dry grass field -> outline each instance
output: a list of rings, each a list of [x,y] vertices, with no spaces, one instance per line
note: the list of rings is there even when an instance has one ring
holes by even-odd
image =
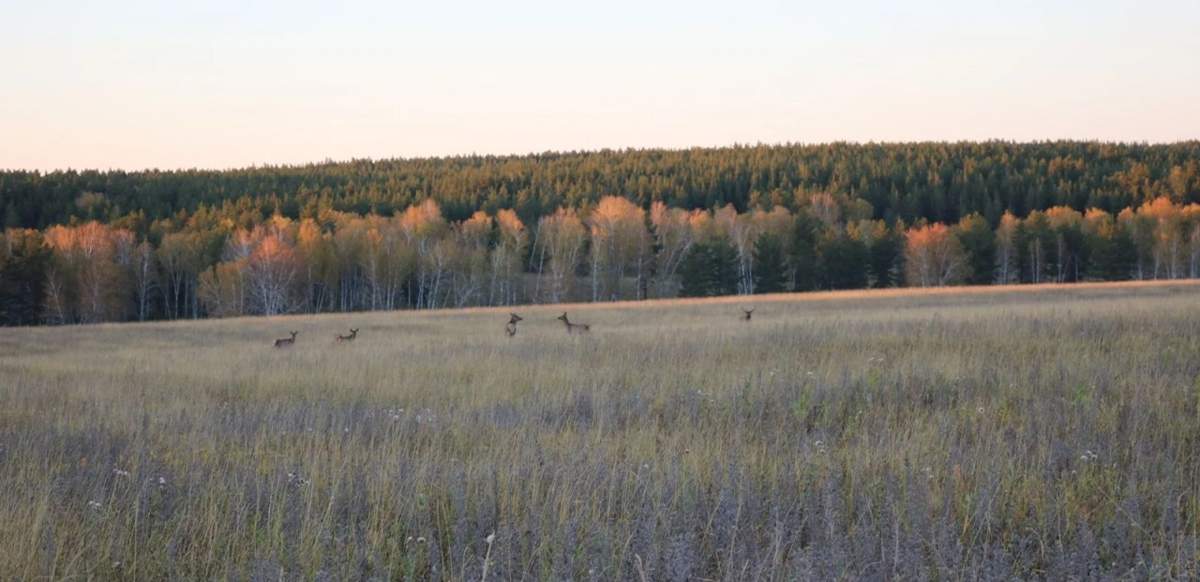
[[[503,333],[509,310],[409,312],[3,330],[0,335],[0,566],[3,579],[514,580],[1146,579],[1200,577],[1200,284],[1175,283],[868,292],[515,309],[525,318],[512,339]],[[557,317],[564,309],[593,331],[569,338]],[[272,341],[299,330],[295,347],[274,350]],[[335,344],[333,335],[361,328],[355,342]],[[756,305],[752,322],[741,321],[739,305]]]

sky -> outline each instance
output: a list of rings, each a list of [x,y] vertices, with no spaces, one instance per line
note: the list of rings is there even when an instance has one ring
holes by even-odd
[[[1200,139],[1200,0],[1168,1],[822,2],[667,2],[613,0],[604,2],[172,2],[78,1],[0,2],[0,170],[225,168],[331,160],[656,147],[674,148],[782,142],[1069,139],[1166,142]]]

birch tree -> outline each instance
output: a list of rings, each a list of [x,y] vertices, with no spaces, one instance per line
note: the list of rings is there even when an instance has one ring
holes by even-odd
[[[549,282],[547,286],[547,297],[550,303],[561,302],[570,296],[570,284],[582,260],[584,247],[587,239],[587,229],[573,208],[559,208],[554,214],[540,218],[538,229],[538,237],[542,255],[546,255]]]

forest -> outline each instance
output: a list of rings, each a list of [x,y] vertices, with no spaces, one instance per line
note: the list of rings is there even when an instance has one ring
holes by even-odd
[[[831,289],[1200,277],[1200,141],[1158,145],[1086,142],[767,145],[685,150],[636,150],[352,162],[220,171],[0,172],[0,201],[5,227],[0,244],[0,324],[19,325],[189,318],[746,294]]]

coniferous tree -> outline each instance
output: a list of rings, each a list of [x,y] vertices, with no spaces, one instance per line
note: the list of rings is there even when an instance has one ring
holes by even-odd
[[[821,225],[820,221],[807,212],[798,212],[788,255],[789,270],[792,276],[792,288],[797,291],[805,291],[815,289],[819,287],[817,246]]]
[[[680,295],[686,297],[698,297],[736,294],[738,277],[737,251],[724,237],[717,237],[694,245],[680,267],[681,288]]]
[[[1089,274],[1101,280],[1115,281],[1126,280],[1132,276],[1137,260],[1137,249],[1133,238],[1127,229],[1118,227],[1113,229],[1111,236],[1093,239],[1090,257]]]
[[[956,227],[955,232],[965,254],[966,270],[964,281],[969,284],[981,285],[991,283],[995,275],[996,265],[996,236],[984,218],[978,214],[972,214],[963,218]]]
[[[823,289],[853,289],[866,288],[868,281],[868,269],[869,255],[866,245],[860,240],[852,237],[842,230],[830,230],[821,240],[818,247],[818,270]]]
[[[889,227],[880,220],[869,243],[869,265],[874,287],[879,288],[893,287],[899,283],[897,276],[901,262],[903,247],[903,223],[898,223],[895,228]]]
[[[37,322],[44,304],[44,291],[51,254],[48,248],[44,245],[42,235],[35,230],[10,229],[0,234],[0,325],[29,325]]]
[[[754,242],[754,293],[778,293],[786,290],[787,281],[786,260],[782,241],[776,236],[770,233],[762,233]]]

